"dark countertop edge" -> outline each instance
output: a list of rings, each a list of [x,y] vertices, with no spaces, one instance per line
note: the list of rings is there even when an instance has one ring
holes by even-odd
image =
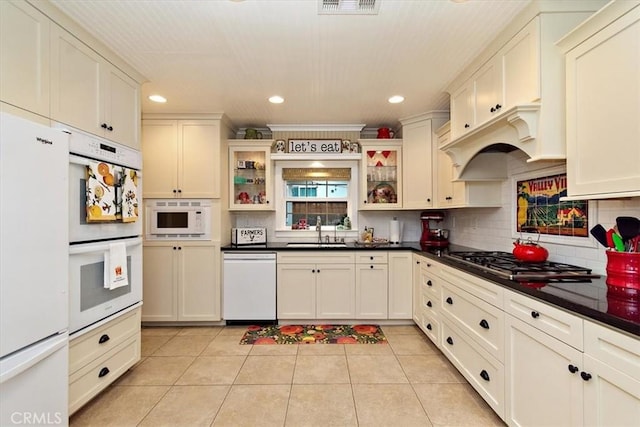
[[[481,278],[508,289],[528,296],[589,319],[628,333],[635,336],[640,337],[640,324],[576,303],[554,295],[542,292],[536,289],[521,285],[517,282],[509,280],[455,261],[441,255],[442,250],[436,248],[424,251],[419,242],[405,242],[398,244],[391,244],[371,247],[356,245],[352,242],[348,242],[346,247],[338,248],[288,247],[286,243],[268,243],[264,245],[244,245],[238,246],[230,245],[220,248],[223,252],[246,251],[356,251],[364,250],[409,251],[425,256],[441,263],[458,269],[467,273]],[[450,244],[449,250],[462,251],[478,251],[479,249]]]

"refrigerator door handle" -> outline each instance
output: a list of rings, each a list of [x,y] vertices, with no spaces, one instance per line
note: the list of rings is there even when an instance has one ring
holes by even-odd
[[[7,356],[0,361],[0,384],[4,383],[14,377],[24,372],[68,344],[68,334],[66,333],[51,337],[38,343]]]

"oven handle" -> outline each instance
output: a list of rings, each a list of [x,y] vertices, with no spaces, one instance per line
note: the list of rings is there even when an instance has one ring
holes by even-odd
[[[92,252],[104,252],[110,250],[110,243],[120,242],[124,242],[127,248],[131,248],[142,244],[143,240],[140,236],[135,238],[114,240],[102,242],[73,245],[69,247],[69,254],[72,255],[80,254],[84,254]]]
[[[83,166],[89,166],[92,159],[91,159],[73,154],[69,154],[69,163],[71,164]],[[142,172],[139,170],[134,168],[128,167],[130,169],[136,170],[136,172],[139,178],[142,178]],[[114,164],[108,161],[107,161],[107,163]]]

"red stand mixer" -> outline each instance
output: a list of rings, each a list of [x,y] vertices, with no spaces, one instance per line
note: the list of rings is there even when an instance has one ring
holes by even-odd
[[[421,213],[422,229],[422,233],[420,243],[422,247],[446,247],[450,244],[448,240],[449,234],[449,230],[431,226],[431,221],[435,221],[436,224],[442,222],[445,217],[444,212],[438,211],[425,211]]]

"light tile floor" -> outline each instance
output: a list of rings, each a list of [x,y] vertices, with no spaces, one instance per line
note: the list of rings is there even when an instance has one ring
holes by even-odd
[[[142,328],[142,360],[102,393],[70,418],[70,426],[252,426],[505,426],[502,422],[431,342],[415,326],[382,326],[390,344],[239,345],[246,327],[186,327]]]

